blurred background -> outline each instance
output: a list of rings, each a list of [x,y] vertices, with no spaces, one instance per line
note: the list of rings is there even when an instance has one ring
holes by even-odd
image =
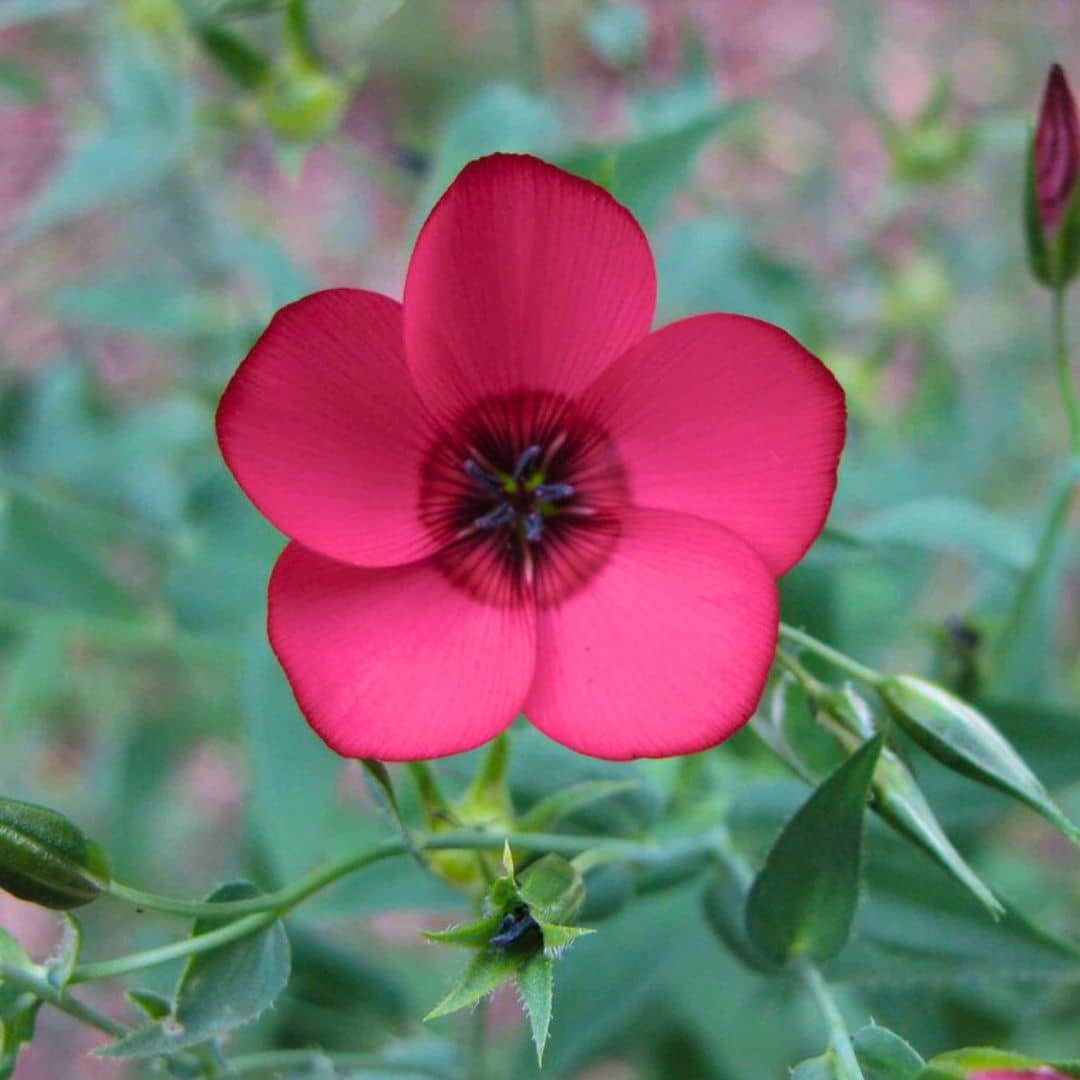
[[[0,793],[57,806],[106,843],[121,881],[190,897],[237,873],[271,886],[388,831],[356,767],[337,761],[307,730],[264,642],[264,588],[282,539],[251,509],[222,467],[212,435],[213,408],[226,380],[276,307],[320,286],[354,284],[400,296],[407,255],[423,216],[466,160],[494,150],[528,150],[607,183],[647,227],[660,268],[660,322],[703,310],[734,310],[778,321],[824,358],[849,392],[850,439],[830,531],[783,585],[787,617],[872,664],[929,672],[981,700],[1067,807],[1080,813],[1080,572],[1062,550],[1028,625],[986,683],[979,675],[985,639],[999,627],[1034,551],[1066,432],[1050,359],[1048,295],[1026,275],[1020,212],[1026,138],[1051,60],[1080,80],[1080,4],[992,0],[309,0],[305,23],[274,0],[0,0]],[[600,930],[561,962],[545,1076],[600,1080],[760,1080],[823,1047],[818,1018],[796,992],[750,975],[709,935],[694,882],[670,888],[608,876],[590,900]],[[940,871],[877,830],[858,941],[834,973],[854,1018],[887,1022],[925,1053],[980,1042],[1080,1057],[1078,977],[1014,926],[995,929]],[[293,918],[295,978],[284,1000],[235,1043],[418,1053],[453,1075],[457,1021],[419,1024],[461,965],[417,934],[462,917],[464,900],[405,861],[360,874]],[[804,794],[748,733],[697,760],[608,767],[569,755],[524,727],[514,730],[514,794],[521,802],[585,776],[636,776],[641,786],[570,826],[640,836],[720,807],[753,853]],[[1080,859],[1034,817],[925,766],[919,777],[955,839],[1002,895],[1058,933],[1080,933]],[[84,1056],[100,1037],[46,1010],[16,1080],[136,1077],[140,1071]],[[86,912],[87,941],[99,957],[167,941],[177,924],[103,903]],[[499,996],[488,1020],[499,1078],[536,1074],[514,995]],[[0,893],[0,921],[38,958],[55,946],[57,920]],[[122,993],[96,984],[84,992],[103,1009],[124,1016]],[[447,788],[463,783],[473,761],[440,763]],[[166,989],[176,972],[161,968],[144,982]]]

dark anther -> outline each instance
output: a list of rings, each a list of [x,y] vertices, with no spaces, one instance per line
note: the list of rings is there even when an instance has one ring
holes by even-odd
[[[532,510],[527,515],[525,521],[524,534],[527,541],[531,543],[535,543],[539,541],[543,532],[543,518],[541,514],[538,510]]]
[[[498,479],[490,474],[472,459],[467,459],[464,463],[464,471],[471,480],[492,494],[502,494],[503,487]]]
[[[516,516],[514,508],[508,503],[502,502],[489,512],[475,519],[473,523],[475,527],[482,530],[495,529],[508,524],[515,520]]]
[[[515,482],[520,481],[539,459],[542,452],[541,446],[534,444],[525,449],[518,458],[513,472],[512,477]]]
[[[575,494],[575,489],[572,484],[564,483],[552,483],[538,485],[533,493],[539,501],[556,502],[569,498]]]
[[[498,931],[489,940],[489,944],[496,949],[519,949],[542,944],[542,933],[539,925],[533,917],[526,906],[522,905],[505,915],[499,925]]]

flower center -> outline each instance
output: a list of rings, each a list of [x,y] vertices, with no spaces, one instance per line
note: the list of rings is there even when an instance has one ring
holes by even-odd
[[[565,400],[542,392],[526,392],[489,399],[472,409],[431,448],[422,471],[420,515],[443,546],[436,562],[452,581],[476,597],[501,606],[529,602],[548,607],[578,589],[606,562],[618,539],[620,512],[627,500],[625,474],[607,434]]]
[[[545,519],[560,513],[560,506],[573,498],[576,492],[574,485],[566,482],[545,482],[545,469],[550,465],[551,453],[545,454],[540,444],[532,444],[517,457],[512,473],[503,473],[486,461],[482,465],[474,457],[466,458],[463,468],[467,476],[492,502],[491,509],[473,520],[472,527],[478,530],[512,529],[522,545],[538,544],[543,536]],[[579,512],[585,508],[563,507]],[[525,555],[531,558],[526,546]]]

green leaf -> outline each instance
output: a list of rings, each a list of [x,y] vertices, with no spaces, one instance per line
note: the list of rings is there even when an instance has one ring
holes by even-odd
[[[555,152],[561,144],[561,126],[558,114],[550,101],[530,94],[511,83],[497,83],[485,87],[448,118],[438,138],[429,176],[418,202],[418,212],[425,215],[461,169],[471,160],[496,152],[526,152],[547,156]]]
[[[916,1080],[924,1064],[922,1057],[903,1039],[886,1028],[871,1023],[857,1031],[852,1040],[856,1056],[867,1080]]]
[[[501,909],[479,919],[456,925],[440,931],[423,931],[423,936],[434,943],[476,948],[487,947],[492,936],[496,934],[504,916]]]
[[[735,957],[751,970],[759,972],[770,972],[773,968],[760,954],[749,939],[746,928],[746,908],[749,889],[737,877],[726,863],[719,863],[703,893],[704,910],[707,921],[717,936]]]
[[[49,958],[46,966],[48,982],[59,990],[66,987],[78,962],[81,951],[82,939],[81,925],[75,916],[65,911],[61,939],[55,954]]]
[[[885,508],[862,519],[848,530],[859,539],[870,544],[897,544],[934,552],[953,552],[972,559],[987,559],[1015,571],[1024,571],[1034,561],[1035,545],[1027,531],[1009,519],[962,498],[942,496],[929,496]]]
[[[595,933],[593,929],[582,927],[560,925],[539,921],[545,954],[552,957],[566,949],[570,945],[581,937]]]
[[[836,1069],[832,1052],[827,1052],[820,1056],[801,1062],[792,1069],[790,1075],[790,1080],[841,1080]]]
[[[458,983],[428,1014],[424,1019],[429,1020],[445,1016],[474,1004],[515,976],[528,960],[527,956],[508,951],[488,949],[477,954]]]
[[[560,156],[558,163],[567,170],[596,182],[611,166],[610,158],[614,157],[614,169],[609,189],[614,197],[628,208],[645,228],[654,224],[667,202],[682,186],[697,156],[711,137],[738,117],[745,115],[745,106],[738,104],[708,109],[679,126],[616,145],[591,148]]]
[[[612,796],[636,789],[639,781],[631,780],[588,780],[577,783],[550,794],[533,805],[519,820],[517,824],[519,831],[543,831],[563,818]]]
[[[126,991],[125,995],[132,1004],[152,1020],[162,1020],[172,1012],[172,1002],[170,998],[155,991],[142,988],[133,988]]]
[[[28,211],[17,233],[23,240],[34,233],[136,195],[156,185],[179,160],[189,146],[194,131],[189,94],[168,65],[153,63],[142,56],[132,41],[117,33],[108,36],[104,67],[109,110],[107,125],[78,144]],[[0,8],[0,25],[5,18]]]
[[[290,880],[309,869],[322,855],[319,845],[327,833],[335,802],[340,761],[313,732],[300,713],[290,689],[267,644],[263,629],[249,639],[243,682],[243,702],[253,780],[250,804],[252,821],[272,861],[273,869],[282,880]]]
[[[199,41],[221,70],[246,89],[255,89],[267,80],[270,68],[268,59],[237,34],[220,25],[212,23],[203,23],[195,30]]]
[[[170,1015],[98,1051],[102,1056],[120,1058],[147,1058],[169,1053],[198,1044],[252,1022],[274,1003],[288,981],[290,966],[289,942],[282,922],[278,918],[261,929],[217,949],[191,956],[179,981]],[[211,904],[258,897],[260,891],[247,882],[232,882],[218,888],[207,899]],[[195,921],[193,937],[220,927],[220,920],[202,919]]]
[[[795,956],[806,955],[819,962],[833,958],[847,942],[858,900],[863,820],[874,769],[882,748],[881,736],[867,743],[822,783],[784,828],[772,848],[751,889],[747,906],[747,929],[751,942],[770,961],[783,965]]]
[[[902,675],[886,678],[877,688],[896,720],[912,738],[937,759],[955,771],[1003,791],[1026,804],[1056,825],[1074,841],[1080,840],[1080,832],[1065,816],[1013,747],[984,715],[942,688],[916,676]]]
[[[973,893],[993,917],[999,917],[1004,909],[991,891],[974,872],[948,838],[908,767],[896,753],[886,746],[882,751],[874,773],[872,809],[895,830],[921,848]],[[857,687],[848,683],[840,691],[824,696],[820,703],[830,714],[839,719],[852,738],[865,738],[887,725],[887,717],[876,715],[881,712],[881,704],[872,704]]]
[[[544,1049],[547,1041],[552,1011],[554,970],[554,960],[544,953],[538,953],[529,959],[517,973],[517,988],[529,1020],[533,1040],[536,1050],[538,1064],[542,1064]]]
[[[33,1039],[36,1017],[41,1001],[35,995],[6,985],[0,977],[0,1080],[6,1080],[13,1075],[21,1047]],[[27,969],[33,967],[32,962],[21,946],[7,931],[0,927],[0,965],[9,965],[13,968]]]
[[[83,834],[81,830],[61,814],[49,808],[0,797],[0,887],[21,899],[50,908],[63,910],[90,903],[108,889],[110,878],[108,860],[102,848]]]
[[[519,894],[538,922],[562,923],[573,919],[580,910],[584,899],[584,886],[582,876],[576,867],[563,857],[556,854],[547,854],[529,865],[518,876]]]
[[[410,831],[402,815],[400,806],[389,771],[382,762],[372,759],[359,759],[360,764],[371,781],[376,786],[389,809],[400,832],[411,848],[413,844]]]

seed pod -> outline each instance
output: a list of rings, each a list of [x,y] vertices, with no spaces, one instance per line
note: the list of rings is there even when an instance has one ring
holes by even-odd
[[[107,857],[102,849],[64,816],[48,808],[0,797],[0,887],[21,899],[53,909],[65,910],[89,903],[109,887],[110,874]]]
[[[1080,834],[1050,797],[1045,788],[1012,746],[985,716],[941,687],[915,676],[901,675],[886,679],[876,688],[898,724],[929,753],[951,769],[1007,793],[1030,806],[1076,840]]]

